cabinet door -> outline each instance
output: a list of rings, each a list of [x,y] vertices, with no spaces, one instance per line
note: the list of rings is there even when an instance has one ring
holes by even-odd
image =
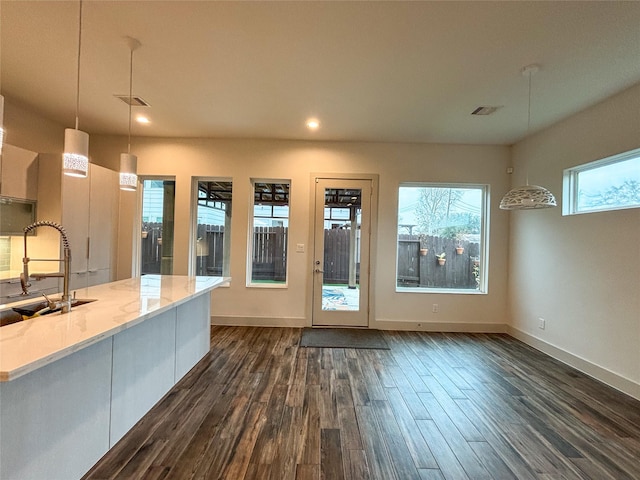
[[[88,268],[90,273],[96,273],[100,271],[114,271],[111,266],[116,259],[117,233],[117,228],[119,201],[119,180],[117,172],[98,166],[92,165],[91,170],[90,208],[89,217],[89,257]],[[104,272],[99,275],[104,277]],[[107,272],[107,277],[111,276]]]
[[[0,195],[9,197],[33,200],[37,200],[38,188],[38,154],[33,152],[10,145],[4,145],[2,153],[2,178],[0,184]]]
[[[90,164],[89,179],[63,176],[62,207],[62,222],[67,231],[71,246],[72,255],[71,266],[72,279],[72,287],[79,288],[92,285],[99,280],[112,281],[112,273],[116,270],[111,266],[116,260],[118,210],[119,206],[119,196],[118,173],[103,167]]]
[[[66,175],[62,175],[62,224],[65,228],[69,240],[71,251],[71,273],[86,272],[88,268],[88,262],[89,210],[90,181],[86,178],[71,177]]]

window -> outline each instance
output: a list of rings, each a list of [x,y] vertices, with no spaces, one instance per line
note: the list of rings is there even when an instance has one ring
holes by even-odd
[[[486,292],[486,261],[487,185],[401,184],[399,188],[397,240],[397,270],[396,279],[397,291],[411,291],[482,292]]]
[[[287,277],[287,255],[290,181],[272,181],[253,181],[254,201],[252,223],[250,230],[252,234],[250,239],[251,243],[250,273],[248,277],[251,285],[271,286],[286,285]]]
[[[640,149],[610,157],[576,167],[564,170],[563,207],[563,215],[567,215],[592,212],[640,207]]]
[[[195,253],[195,274],[202,276],[230,276],[231,223],[232,203],[232,181],[213,179],[197,179],[197,198],[194,255]]]
[[[173,243],[174,221],[175,189],[175,179],[143,179],[142,184],[142,224],[140,258],[140,274],[173,274]]]

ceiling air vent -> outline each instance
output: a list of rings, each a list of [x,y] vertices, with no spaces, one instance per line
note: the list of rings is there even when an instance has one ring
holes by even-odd
[[[471,112],[471,115],[489,115],[493,113],[500,108],[502,107],[498,106],[480,106],[475,109],[475,110]]]
[[[145,100],[138,96],[120,95],[113,95],[117,98],[121,100],[128,105],[130,104],[130,105],[138,107],[150,107],[150,103],[149,105]]]

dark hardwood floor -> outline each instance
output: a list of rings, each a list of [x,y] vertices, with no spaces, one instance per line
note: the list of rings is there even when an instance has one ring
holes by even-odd
[[[391,350],[298,348],[301,329],[233,327],[212,327],[212,351],[86,475],[87,479],[276,479],[400,479],[640,479],[640,403],[505,335],[383,332]]]

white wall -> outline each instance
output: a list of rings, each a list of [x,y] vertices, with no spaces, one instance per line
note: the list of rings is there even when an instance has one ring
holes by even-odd
[[[539,348],[640,399],[640,209],[634,209],[569,216],[562,216],[561,206],[554,209],[512,212],[511,222],[509,284],[510,314],[513,334]],[[516,171],[514,183],[523,183],[528,170],[530,183],[542,185],[550,189],[561,202],[563,169],[640,147],[640,84],[517,144],[513,150],[513,160]],[[546,329],[538,329],[538,317],[546,319]]]
[[[188,270],[190,230],[191,176],[225,177],[233,179],[231,270],[232,282],[230,288],[217,290],[213,296],[212,313],[215,322],[241,324],[310,326],[312,248],[310,194],[312,172],[354,174],[378,174],[380,182],[378,227],[376,234],[376,250],[372,252],[373,276],[372,306],[374,313],[372,326],[379,328],[417,328],[418,321],[427,329],[504,330],[506,314],[508,214],[497,209],[496,202],[507,189],[509,179],[505,172],[510,156],[509,147],[362,143],[329,143],[288,141],[136,138],[131,149],[138,157],[138,175],[167,175],[176,177],[176,214],[174,255],[174,274],[186,274]],[[490,183],[492,192],[489,295],[413,294],[395,292],[395,277],[397,190],[400,183],[406,181]],[[290,245],[306,244],[305,254],[290,248],[288,289],[251,288],[246,286],[246,258],[249,218],[252,202],[251,178],[291,179]],[[92,155],[104,164],[107,157],[117,158],[120,140],[116,138],[92,136]],[[439,303],[439,314],[431,313],[431,303]],[[135,202],[131,196],[127,209],[135,210]],[[125,257],[120,266],[126,268],[130,259]],[[126,228],[121,226],[121,237]]]

